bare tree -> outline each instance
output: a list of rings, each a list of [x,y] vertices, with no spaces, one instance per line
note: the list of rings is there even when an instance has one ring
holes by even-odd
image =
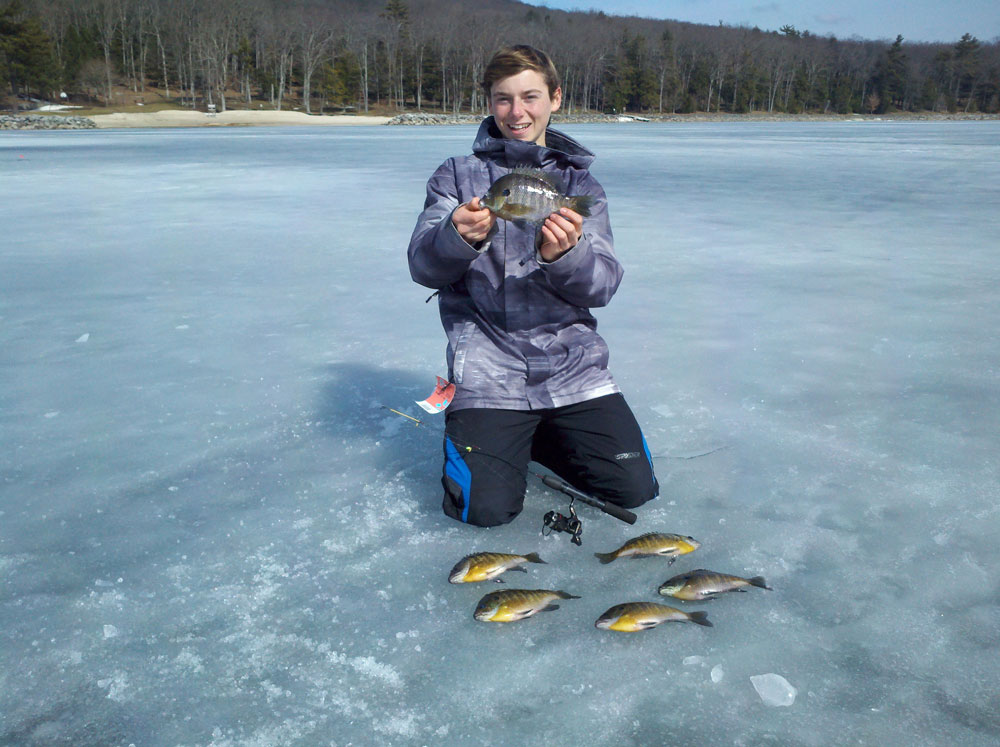
[[[329,57],[330,47],[334,37],[334,30],[330,24],[330,18],[325,15],[310,15],[298,9],[295,19],[299,56],[301,61],[303,80],[302,98],[306,113],[311,115],[311,85],[313,76],[320,64]]]
[[[84,7],[88,17],[88,21],[97,32],[104,58],[105,70],[105,104],[110,105],[113,93],[112,88],[112,53],[120,20],[119,5],[121,0],[88,0]]]

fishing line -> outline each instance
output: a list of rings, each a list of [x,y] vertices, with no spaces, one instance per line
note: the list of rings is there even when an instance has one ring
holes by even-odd
[[[682,455],[664,454],[652,455],[653,460],[654,459],[666,458],[688,460],[699,458],[705,456],[730,448],[730,445],[724,445],[706,451],[688,455]]]
[[[439,429],[420,419],[413,417],[393,408],[383,405],[382,408],[413,421],[416,426],[421,426],[448,438],[455,445],[469,454],[475,453],[495,459],[507,465],[516,472],[520,473],[520,468],[502,457],[488,452],[473,444],[466,443],[455,438],[444,429]],[[493,470],[496,475],[512,485],[517,486],[509,478],[495,470]],[[540,477],[542,476],[529,468],[530,473]]]

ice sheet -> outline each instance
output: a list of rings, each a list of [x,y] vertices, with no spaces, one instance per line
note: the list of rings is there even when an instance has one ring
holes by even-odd
[[[562,497],[533,482],[521,518],[494,531],[460,526],[440,512],[440,419],[415,407],[444,372],[444,339],[429,292],[409,281],[404,254],[428,175],[447,156],[468,152],[474,127],[8,133],[0,139],[0,738],[3,744],[145,745],[426,744],[990,744],[1000,735],[998,531],[1000,123],[881,123],[577,125],[564,128],[599,155],[593,170],[607,190],[625,280],[610,307],[597,311],[613,367],[654,452],[662,493],[632,528],[583,507],[583,547],[540,533],[542,514],[565,507]],[[771,587],[683,608],[709,610],[714,628],[672,624],[629,636],[593,628],[596,617],[615,602],[657,599],[656,586],[672,574],[699,567],[766,578]],[[513,578],[519,585],[566,590],[583,598],[515,625],[487,625],[471,619],[484,585],[449,585],[446,573],[460,557],[478,550],[539,553],[547,562]],[[693,535],[703,547],[669,567],[659,558],[602,565],[592,556],[646,530]],[[780,672],[799,692],[792,706],[769,709],[754,690],[750,676]],[[386,410],[387,405],[430,422],[423,428]]]

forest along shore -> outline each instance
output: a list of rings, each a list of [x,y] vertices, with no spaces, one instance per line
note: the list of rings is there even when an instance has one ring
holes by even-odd
[[[0,115],[0,130],[25,130],[210,127],[243,126],[284,126],[443,125],[478,124],[484,118],[481,114],[405,113],[393,117],[354,115],[308,115],[302,112],[235,110],[214,114],[188,110],[162,110],[149,113],[130,113],[118,112],[85,117],[75,116],[26,114],[16,115]],[[711,113],[637,115],[586,113],[553,115],[553,124],[602,123],[691,122],[878,121],[945,121],[1000,120],[999,114],[966,113],[902,112],[873,115],[851,114],[789,114],[760,112],[749,114]]]

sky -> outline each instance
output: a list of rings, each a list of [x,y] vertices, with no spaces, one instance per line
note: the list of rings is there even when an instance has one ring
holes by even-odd
[[[689,0],[604,0],[599,3],[588,0],[549,0],[529,3],[562,9],[599,9],[611,14],[671,19],[694,23],[757,26],[765,30],[776,30],[787,24],[821,36],[833,35],[839,38],[893,39],[899,34],[909,41],[956,41],[966,32],[983,41],[991,41],[1000,36],[1000,2],[994,0],[903,0],[894,3],[883,0]]]

